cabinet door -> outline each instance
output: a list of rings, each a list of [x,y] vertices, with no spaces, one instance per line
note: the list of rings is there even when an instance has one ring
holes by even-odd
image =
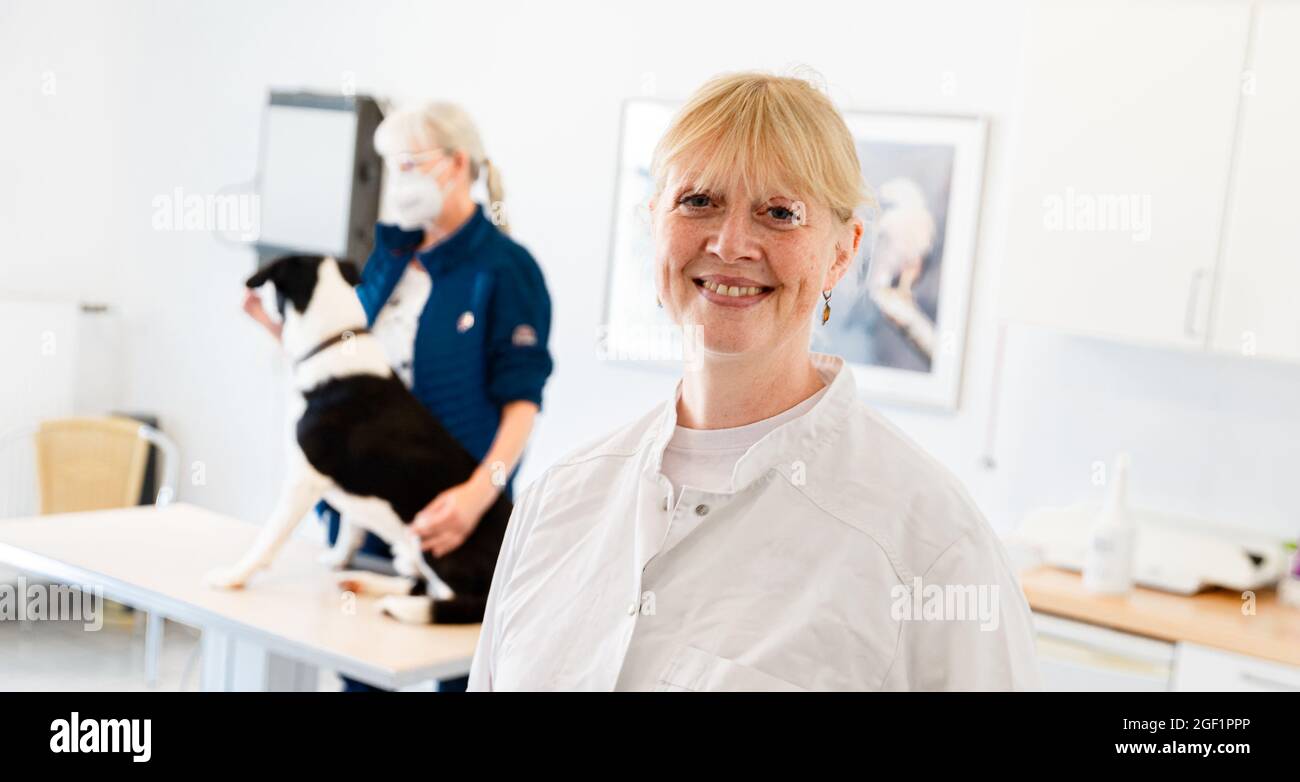
[[[1035,612],[1034,618],[1038,662],[1044,691],[1164,691],[1168,689],[1173,657],[1173,645],[1077,621]]]
[[[1300,668],[1187,643],[1179,643],[1177,647],[1172,690],[1182,692],[1232,691],[1237,692],[1300,692]]]
[[[1300,220],[1297,216],[1300,188],[1300,6],[1269,2],[1258,9],[1250,67],[1246,73],[1239,141],[1226,230],[1226,244],[1215,298],[1213,349],[1240,355],[1300,360]]]
[[[1011,152],[1013,170],[1007,256],[1000,283],[1002,313],[1008,317],[1079,333],[1153,344],[1204,347],[1242,73],[1249,30],[1249,9],[1245,4],[1157,2],[1032,3],[1026,30],[1025,82],[1022,115]]]

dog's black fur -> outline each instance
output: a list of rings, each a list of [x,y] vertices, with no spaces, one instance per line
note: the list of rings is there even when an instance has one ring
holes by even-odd
[[[393,374],[385,378],[366,374],[331,380],[305,393],[307,408],[297,425],[297,440],[311,465],[349,494],[386,500],[405,524],[442,492],[468,480],[478,463]],[[425,551],[425,560],[456,595],[450,600],[434,601],[432,621],[439,623],[474,623],[482,620],[494,568],[513,506],[503,493],[482,516],[477,526],[460,547],[439,558]],[[426,583],[419,579],[411,594],[425,594]]]
[[[300,312],[305,312],[316,286],[319,265],[325,259],[321,256],[293,255],[278,257],[260,269],[246,281],[246,288],[255,289],[268,282],[274,283],[278,310],[283,319],[287,302],[291,304]],[[362,280],[356,266],[351,260],[341,259],[336,262],[347,284],[355,286]]]
[[[441,492],[467,481],[478,464],[473,457],[390,371],[387,376],[361,374],[329,379],[304,393],[306,409],[296,426],[296,440],[310,464],[348,494],[385,500],[406,525]],[[503,492],[482,516],[474,530],[459,547],[440,558],[424,551],[424,560],[454,593],[451,599],[432,600],[432,623],[476,623],[482,620],[497,558],[513,507]],[[273,281],[282,310],[286,301],[301,312],[306,310],[317,281],[317,272],[322,256],[288,256],[274,261],[247,280],[250,289]],[[359,280],[354,264],[339,260],[340,269],[348,283],[355,286]],[[410,594],[425,595],[429,584],[419,577]]]

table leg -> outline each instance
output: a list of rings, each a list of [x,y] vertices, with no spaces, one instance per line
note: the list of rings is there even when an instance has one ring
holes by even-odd
[[[147,684],[151,687],[156,687],[158,680],[160,660],[164,635],[164,617],[155,611],[146,614],[145,661],[145,676]]]
[[[221,630],[204,628],[202,632],[202,662],[200,688],[204,691],[316,691],[318,684],[318,672],[316,666],[270,652],[256,643]]]

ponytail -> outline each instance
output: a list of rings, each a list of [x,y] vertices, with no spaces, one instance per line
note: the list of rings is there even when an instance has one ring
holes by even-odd
[[[491,218],[498,228],[504,232],[509,233],[509,227],[506,210],[504,189],[499,170],[494,166],[489,158],[484,157],[483,164],[489,203],[488,206]]]

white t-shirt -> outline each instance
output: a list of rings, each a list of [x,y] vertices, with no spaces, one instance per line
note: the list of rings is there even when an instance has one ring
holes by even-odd
[[[734,468],[741,456],[767,434],[783,424],[798,417],[811,409],[826,392],[825,385],[819,391],[793,407],[772,417],[739,427],[707,430],[688,428],[678,425],[665,449],[661,469],[672,485],[674,502],[681,496],[681,489],[684,485],[710,492],[732,492],[732,476]]]
[[[421,314],[431,292],[432,284],[431,277],[419,262],[409,262],[386,302],[376,317],[371,332],[379,341],[394,371],[408,388],[413,385],[413,370],[412,365],[415,340]]]

